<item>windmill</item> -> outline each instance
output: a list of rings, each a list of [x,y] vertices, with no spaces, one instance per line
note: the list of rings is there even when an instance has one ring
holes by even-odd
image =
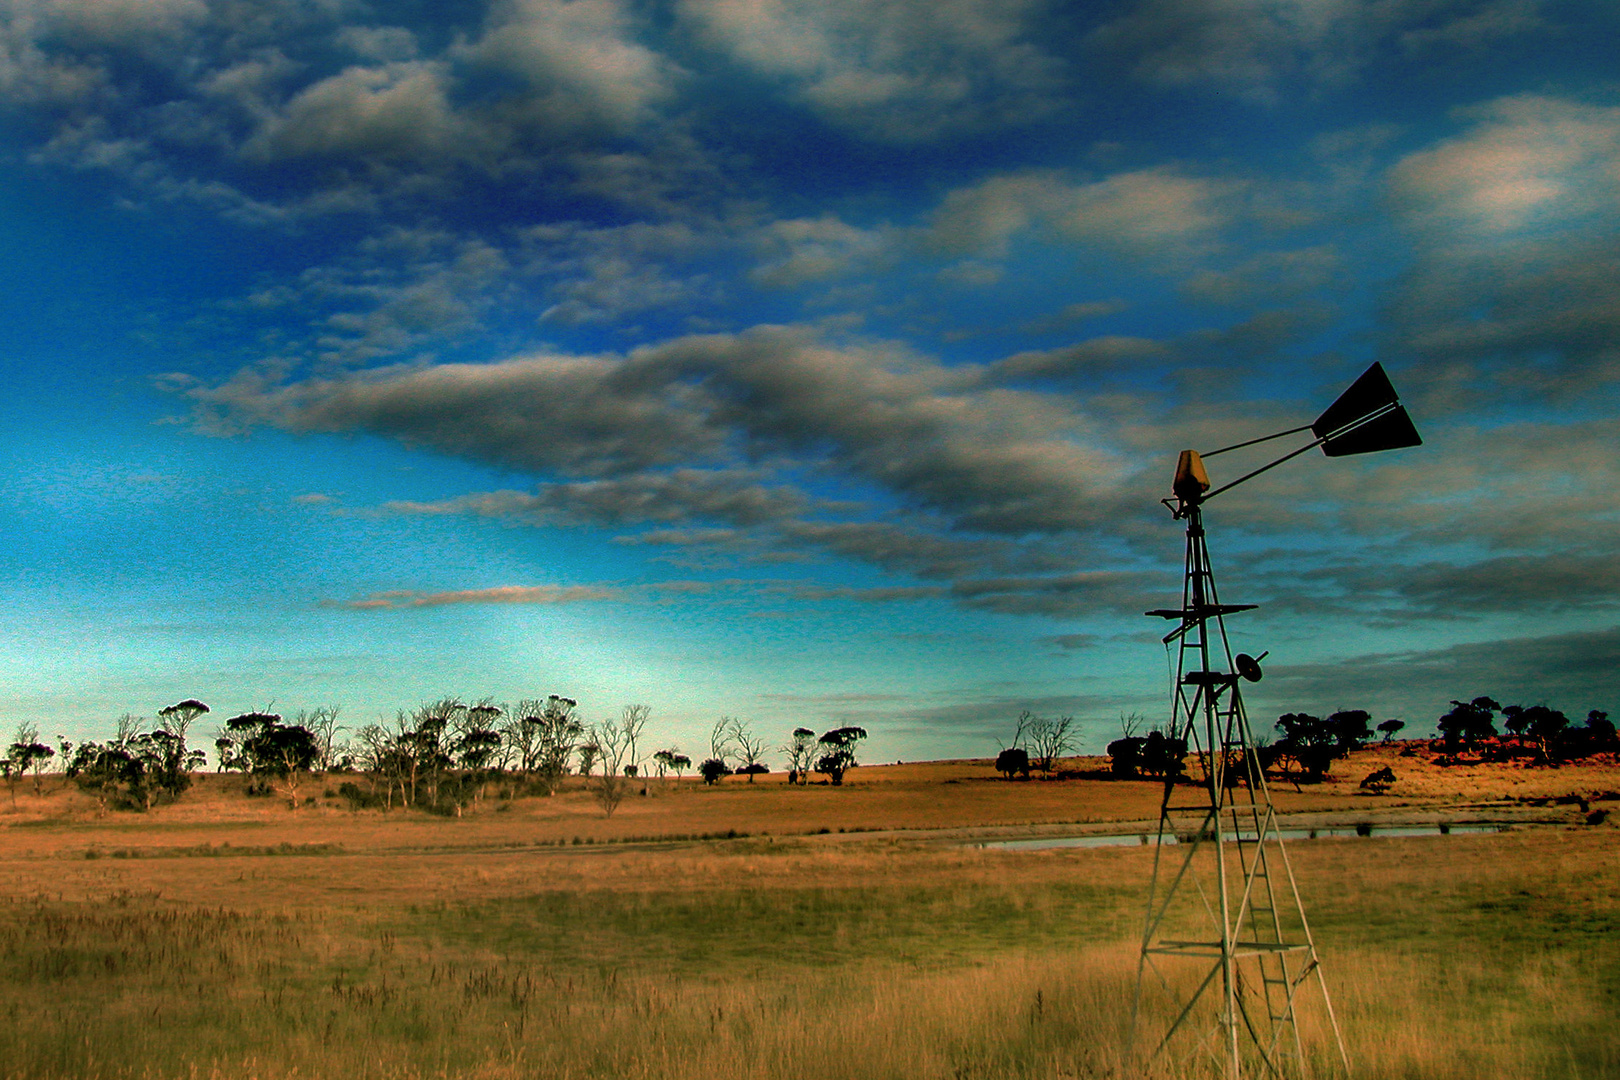
[[[1193,1063],[1203,1058],[1226,1079],[1304,1075],[1307,1064],[1297,1011],[1307,997],[1318,998],[1345,1073],[1350,1067],[1298,888],[1282,839],[1242,700],[1241,683],[1261,680],[1260,657],[1231,653],[1224,619],[1257,606],[1221,602],[1209,558],[1201,507],[1212,498],[1317,446],[1331,458],[1419,445],[1422,441],[1381,365],[1375,363],[1313,423],[1206,453],[1182,451],[1166,506],[1187,526],[1182,606],[1147,612],[1178,624],[1162,641],[1178,651],[1171,726],[1172,745],[1186,748],[1191,766],[1180,779],[1167,769],[1139,963],[1132,1039],[1141,1039],[1147,1001],[1159,997],[1175,1020],[1142,1044],[1149,1061],[1170,1057]],[[1204,459],[1307,431],[1315,438],[1299,448],[1212,491]]]

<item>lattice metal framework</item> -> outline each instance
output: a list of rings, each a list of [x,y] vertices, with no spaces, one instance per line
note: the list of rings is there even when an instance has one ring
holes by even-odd
[[[1146,1061],[1179,1060],[1185,1067],[1206,1060],[1214,1074],[1236,1080],[1244,1076],[1303,1077],[1307,1065],[1297,1012],[1307,994],[1318,998],[1346,1075],[1349,1065],[1308,922],[1243,707],[1240,682],[1260,677],[1257,661],[1231,652],[1223,619],[1256,606],[1220,603],[1211,567],[1197,489],[1178,486],[1177,517],[1186,520],[1186,559],[1182,608],[1148,612],[1180,623],[1163,641],[1177,653],[1171,738],[1186,741],[1187,774],[1165,782],[1139,965],[1133,1035]],[[1162,1016],[1166,1002],[1175,1018],[1165,1031],[1144,1032],[1143,1018],[1149,1010]]]

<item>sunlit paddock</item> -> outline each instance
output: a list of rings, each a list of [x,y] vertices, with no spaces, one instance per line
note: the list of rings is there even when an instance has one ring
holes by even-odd
[[[556,796],[522,795],[511,781],[491,781],[459,818],[405,810],[355,810],[341,792],[345,783],[367,786],[362,776],[303,777],[296,790],[296,810],[282,789],[248,797],[249,779],[237,774],[196,774],[182,796],[143,813],[101,810],[93,796],[58,775],[44,777],[40,795],[25,778],[0,794],[0,851],[39,855],[159,851],[193,847],[316,845],[348,851],[473,846],[491,847],[747,836],[923,830],[979,835],[1033,829],[1156,821],[1162,789],[1157,782],[1112,780],[1103,756],[1059,761],[1056,779],[1009,781],[999,778],[989,760],[863,765],[842,785],[789,786],[781,772],[749,780],[733,776],[710,788],[694,778],[649,778],[636,783],[610,816],[604,812],[583,777],[567,777]],[[1595,796],[1620,787],[1620,769],[1611,757],[1554,769],[1528,767],[1522,763],[1440,765],[1423,743],[1397,743],[1356,750],[1320,784],[1272,783],[1273,800],[1282,814],[1318,812],[1374,820],[1439,810],[1455,816],[1502,817],[1501,807],[1480,811],[1482,803],[1520,806],[1579,793]],[[1388,766],[1399,778],[1378,795],[1359,788],[1360,778]],[[1538,815],[1557,820],[1579,820],[1572,808]]]
[[[401,815],[375,815],[343,845],[322,841],[329,817],[281,810],[271,843],[250,849],[196,842],[206,824],[146,817],[118,823],[122,846],[107,845],[107,822],[53,820],[6,829],[0,942],[5,1074],[21,1077],[351,1076],[356,1077],[1028,1077],[1123,1075],[1139,918],[1151,851],[1139,847],[1008,852],[856,833],[515,847],[408,832]],[[1620,1037],[1613,1022],[1620,974],[1614,835],[1608,825],[1401,839],[1324,839],[1291,845],[1358,1077],[1594,1077],[1620,1074]]]

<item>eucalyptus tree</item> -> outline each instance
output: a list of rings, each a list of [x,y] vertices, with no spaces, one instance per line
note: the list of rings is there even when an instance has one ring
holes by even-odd
[[[838,786],[842,784],[845,773],[858,765],[856,758],[856,745],[868,737],[866,729],[856,726],[842,726],[823,733],[817,740],[821,751],[814,765],[815,771],[826,775],[832,785]]]
[[[451,752],[457,766],[472,773],[480,773],[492,767],[496,762],[503,739],[498,727],[504,710],[486,700],[466,708],[456,729],[451,747]]]
[[[1486,739],[1495,737],[1497,733],[1494,724],[1495,715],[1502,711],[1502,706],[1494,700],[1486,696],[1479,696],[1466,702],[1457,700],[1451,701],[1452,709],[1437,720],[1437,727],[1444,740],[1446,755],[1454,759],[1461,748],[1474,746]]]
[[[789,768],[788,779],[789,783],[806,784],[814,764],[818,748],[817,736],[814,730],[806,727],[798,727],[793,730],[790,741],[781,748],[783,753],[787,755]]]
[[[281,715],[264,711],[250,711],[228,719],[225,724],[237,751],[232,761],[236,767],[259,779],[267,786],[279,787],[288,797],[291,805],[296,808],[302,778],[314,767],[318,757],[318,746],[314,734],[300,724],[285,724]]]
[[[658,774],[661,779],[669,772],[673,772],[678,780],[687,768],[691,767],[692,763],[690,757],[680,752],[678,747],[665,748],[654,753],[653,760],[658,770]]]
[[[7,749],[4,765],[14,805],[16,780],[32,771],[36,796],[42,792],[40,775],[45,763],[55,756],[55,750],[49,746],[40,742],[38,727],[30,722],[18,725],[13,742]]]
[[[197,718],[210,712],[209,707],[200,700],[189,698],[158,710],[159,728],[140,737],[155,757],[155,767],[152,771],[152,778],[159,786],[176,795],[190,785],[190,772],[203,766],[206,757],[201,750],[191,750],[186,743],[189,729]]]
[[[183,743],[192,724],[197,718],[210,712],[209,707],[201,701],[191,697],[159,710],[157,715],[161,729],[180,739]]]
[[[116,737],[105,743],[86,741],[74,748],[72,757],[65,765],[65,775],[73,782],[96,797],[99,814],[105,814],[110,807],[135,802],[144,780],[144,762]]]
[[[456,810],[458,817],[469,791],[475,799],[481,799],[487,785],[491,769],[496,768],[504,740],[498,728],[503,710],[486,699],[465,708],[456,727],[450,751],[455,764],[462,772]]]
[[[412,787],[412,802],[421,805],[419,787],[426,787],[428,807],[438,807],[440,787],[446,772],[455,765],[450,752],[456,726],[460,724],[468,707],[453,696],[422,705],[402,721],[400,739],[409,756]]]
[[[520,702],[517,708],[522,744],[521,762],[525,772],[533,775],[545,787],[547,796],[555,795],[586,729],[575,713],[577,700],[552,694],[543,701],[528,699]]]

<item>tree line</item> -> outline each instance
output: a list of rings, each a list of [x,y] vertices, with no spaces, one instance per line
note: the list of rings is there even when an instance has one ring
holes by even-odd
[[[1564,712],[1542,705],[1503,705],[1483,695],[1466,701],[1451,700],[1451,708],[1436,721],[1435,738],[1443,763],[1455,763],[1465,752],[1476,752],[1484,762],[1526,759],[1544,767],[1579,760],[1597,753],[1620,750],[1615,724],[1600,710],[1589,711],[1583,724],[1574,724]],[[1253,752],[1261,769],[1303,782],[1320,782],[1328,776],[1334,763],[1373,740],[1375,729],[1386,743],[1406,728],[1405,722],[1394,718],[1373,725],[1370,713],[1352,708],[1321,717],[1304,713],[1286,713],[1277,718],[1275,738],[1256,738]],[[1124,720],[1125,735],[1107,746],[1112,772],[1123,778],[1175,779],[1185,771],[1188,743],[1159,729],[1137,736],[1131,720]],[[1226,773],[1237,783],[1243,772],[1236,762]]]
[[[495,793],[500,798],[555,795],[568,776],[580,777],[609,816],[635,786],[646,794],[648,780],[682,777],[693,761],[675,745],[649,751],[649,705],[625,705],[618,716],[589,724],[579,717],[577,700],[555,694],[506,706],[487,699],[471,702],[449,697],[398,712],[392,722],[345,728],[338,705],[299,712],[290,719],[265,707],[224,719],[213,740],[216,772],[242,774],[248,795],[279,795],[298,807],[308,783],[317,775],[340,781],[334,793],[356,808],[411,809],[456,816]],[[54,748],[40,741],[37,725],[22,724],[0,764],[15,804],[17,783],[31,775],[36,794],[54,758],[67,779],[97,799],[99,809],[145,809],[179,798],[206,763],[206,753],[190,744],[196,722],[212,711],[202,700],[188,699],[159,710],[154,721],[124,713],[110,738],[76,744],[62,737]],[[857,764],[856,752],[868,733],[861,727],[839,726],[817,735],[811,728],[796,728],[780,750],[789,760],[789,784],[805,785],[814,774],[837,786]],[[747,722],[727,715],[716,724],[698,774],[710,786],[735,773],[753,778],[769,772],[767,741]]]

